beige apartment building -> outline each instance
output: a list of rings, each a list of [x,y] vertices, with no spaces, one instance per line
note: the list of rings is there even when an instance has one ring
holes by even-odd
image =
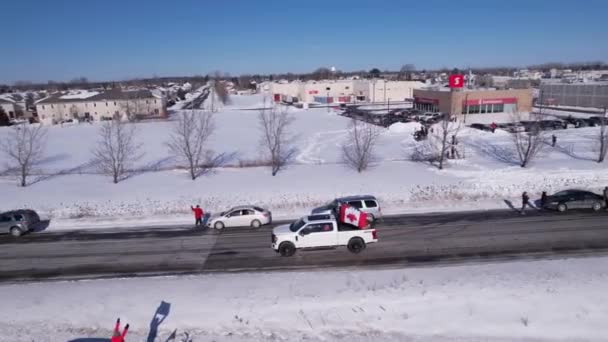
[[[57,93],[36,102],[38,117],[41,123],[49,125],[56,124],[69,119],[84,119],[98,121],[106,119],[117,118],[124,120],[134,117],[142,118],[161,117],[166,117],[166,97],[147,90],[129,90],[113,89],[108,91],[73,91]]]
[[[504,90],[482,89],[471,89],[453,90],[446,88],[436,88],[434,89],[416,89],[413,91],[414,103],[414,108],[424,111],[447,113],[468,124],[475,123],[481,123],[488,124],[494,122],[498,123],[511,121],[513,118],[513,114],[518,113],[525,116],[532,111],[533,95],[532,89],[508,89]]]

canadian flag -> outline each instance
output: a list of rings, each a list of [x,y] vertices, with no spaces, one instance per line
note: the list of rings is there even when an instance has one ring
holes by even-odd
[[[354,207],[346,204],[340,205],[340,221],[344,223],[356,226],[362,229],[366,227],[368,223],[367,220],[367,214],[358,210]]]

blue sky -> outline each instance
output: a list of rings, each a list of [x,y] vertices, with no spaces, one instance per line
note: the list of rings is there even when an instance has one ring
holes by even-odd
[[[419,68],[515,65],[525,65],[553,61],[566,62],[596,60],[608,61],[608,1],[581,0],[577,1],[554,0],[468,1],[429,0],[421,1],[347,1],[315,0],[297,1],[251,0],[213,1],[161,0],[46,1],[21,0],[2,3],[4,40],[0,54],[0,83],[11,83],[17,80],[68,80],[82,75],[96,81],[137,77],[204,74],[218,69],[235,75],[246,73],[307,72],[321,66],[335,66],[340,70],[379,69],[398,69],[402,64],[413,63]]]

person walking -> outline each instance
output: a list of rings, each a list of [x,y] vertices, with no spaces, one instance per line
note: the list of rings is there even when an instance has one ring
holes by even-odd
[[[125,337],[127,333],[129,328],[129,324],[127,324],[121,334],[120,329],[120,318],[118,318],[114,329],[113,335],[110,341],[111,342],[125,342]]]
[[[552,136],[552,147],[555,147],[556,145],[557,138],[554,133]]]
[[[608,209],[608,186],[606,186],[603,191],[603,196],[605,204],[605,207],[607,211]]]
[[[196,207],[192,207],[191,205],[191,210],[193,211],[195,218],[195,226],[203,225],[202,219],[204,214],[203,210],[200,207],[200,205],[196,205]]]
[[[525,211],[526,206],[530,206],[529,201],[529,197],[526,191],[525,190],[522,194],[522,202],[521,215],[525,215],[524,209]]]

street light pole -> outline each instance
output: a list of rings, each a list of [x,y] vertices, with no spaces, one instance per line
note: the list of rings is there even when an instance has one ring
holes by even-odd
[[[329,114],[330,110],[329,98],[330,92],[330,87],[326,87],[327,93],[326,101],[327,105],[327,111]]]

